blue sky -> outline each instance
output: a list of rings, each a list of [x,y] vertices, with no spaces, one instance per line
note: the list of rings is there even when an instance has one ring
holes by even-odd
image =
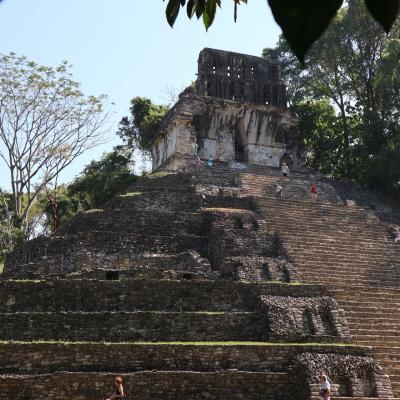
[[[218,10],[214,25],[206,32],[200,20],[189,21],[183,9],[173,29],[169,27],[164,17],[165,5],[161,0],[4,0],[0,4],[0,53],[16,52],[44,65],[54,66],[67,59],[73,66],[72,72],[75,80],[81,82],[83,91],[87,94],[107,94],[114,105],[110,125],[110,143],[94,150],[78,159],[62,176],[63,182],[71,181],[90,160],[100,158],[101,154],[117,143],[114,132],[121,117],[128,113],[130,99],[135,96],[146,96],[159,103],[167,103],[166,88],[180,89],[188,85],[196,76],[198,52],[205,47],[209,47],[257,55],[261,55],[262,48],[275,46],[281,29],[276,25],[264,0],[249,0],[248,4],[239,7],[237,24],[233,23],[233,0],[224,0],[222,10]],[[4,165],[0,164],[0,187],[7,187]]]

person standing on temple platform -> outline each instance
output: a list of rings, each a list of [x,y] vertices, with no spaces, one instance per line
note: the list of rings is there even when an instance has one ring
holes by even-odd
[[[198,144],[195,142],[193,142],[192,145],[192,154],[196,156],[198,153]]]
[[[283,162],[282,167],[282,172],[284,182],[288,177],[289,173],[289,168],[285,162]]]

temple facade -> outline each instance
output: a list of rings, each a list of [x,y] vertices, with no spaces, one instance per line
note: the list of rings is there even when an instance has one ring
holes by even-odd
[[[199,53],[197,80],[180,94],[179,100],[166,115],[152,141],[151,150],[153,162],[153,171],[160,169],[171,170],[180,170],[190,166],[198,155],[203,159],[227,162],[233,161],[275,167],[279,167],[284,161],[294,170],[303,164],[301,155],[296,147],[297,129],[297,119],[287,107],[285,87],[280,76],[280,67],[279,63],[257,57],[236,53],[206,48]]]

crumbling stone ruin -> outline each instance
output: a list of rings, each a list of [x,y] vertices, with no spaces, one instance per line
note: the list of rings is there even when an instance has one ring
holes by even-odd
[[[44,398],[51,400],[71,398],[82,400],[100,399],[111,392],[114,376],[123,376],[128,398],[165,400],[172,399],[206,400],[249,399],[318,399],[317,377],[322,371],[332,378],[332,398],[393,399],[400,396],[399,344],[398,327],[400,316],[398,297],[400,247],[391,236],[388,222],[373,210],[357,204],[349,208],[343,203],[351,197],[328,179],[311,171],[292,171],[285,185],[285,198],[276,199],[273,188],[281,179],[281,171],[274,167],[244,163],[217,162],[210,167],[174,172],[160,171],[138,179],[132,187],[99,209],[78,214],[52,237],[34,239],[6,256],[4,273],[0,275],[0,400]],[[318,204],[311,203],[308,190],[312,181],[319,187]]]
[[[181,93],[179,100],[166,116],[152,142],[151,149],[153,161],[153,170],[180,170],[191,166],[196,153],[204,160],[233,161],[277,167],[285,161],[292,169],[302,166],[302,157],[296,145],[297,129],[297,122],[293,114],[287,108],[285,87],[280,76],[280,64],[262,58],[236,53],[206,48],[200,52],[198,63],[198,76],[194,84]]]

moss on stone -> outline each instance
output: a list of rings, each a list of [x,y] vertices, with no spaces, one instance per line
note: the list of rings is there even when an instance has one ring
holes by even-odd
[[[85,214],[100,213],[101,213],[105,210],[101,209],[90,209],[83,212]]]
[[[142,192],[127,192],[129,193],[122,194],[117,197],[124,198],[129,197],[133,197],[137,196],[142,195]]]

